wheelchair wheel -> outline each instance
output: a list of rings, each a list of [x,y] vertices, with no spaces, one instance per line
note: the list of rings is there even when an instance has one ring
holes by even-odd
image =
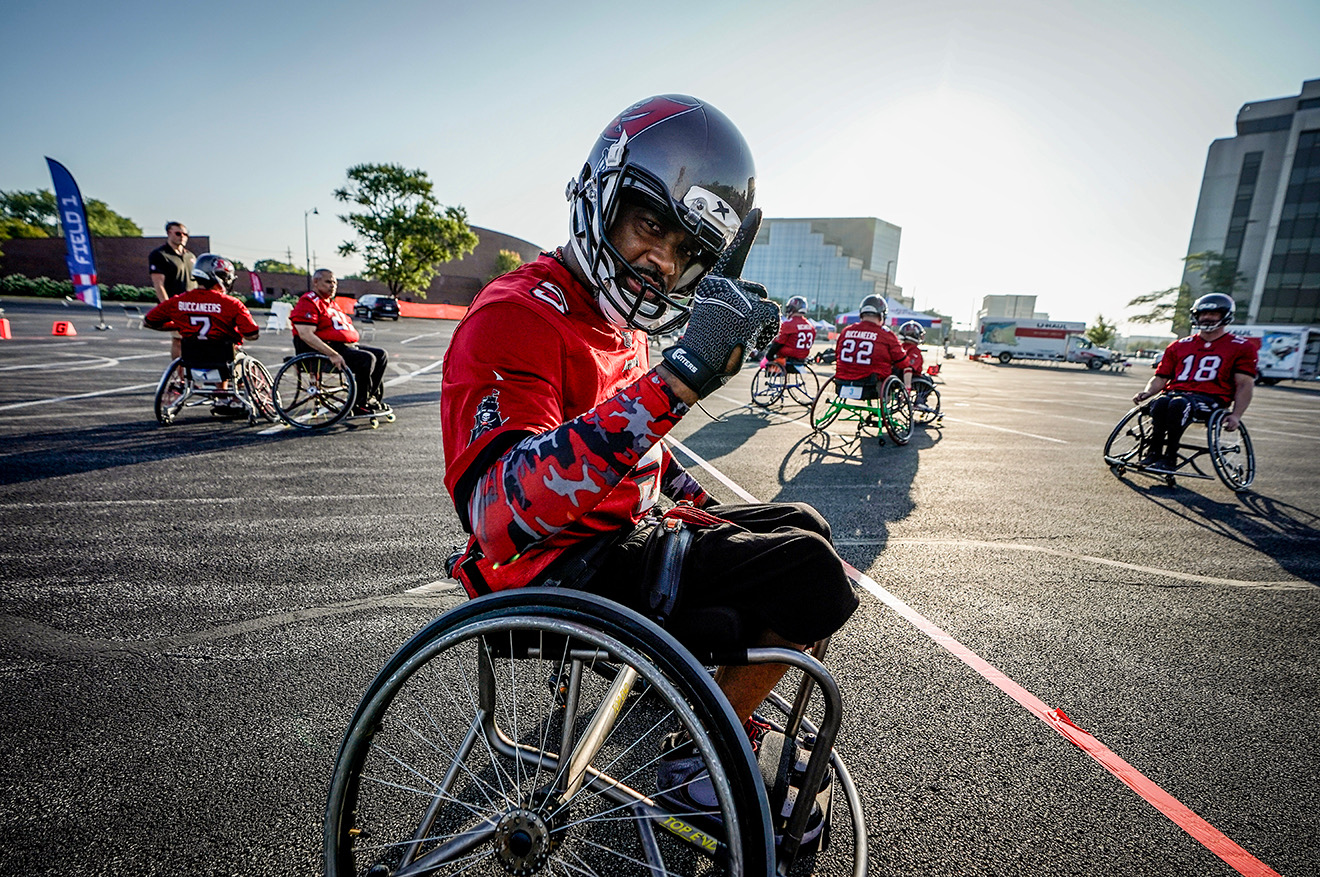
[[[1146,407],[1141,406],[1130,409],[1114,428],[1106,443],[1103,454],[1104,458],[1116,475],[1123,475],[1129,466],[1134,466],[1145,457],[1151,433],[1151,421]]]
[[[883,384],[881,392],[881,412],[885,430],[893,442],[900,446],[907,444],[911,438],[914,424],[912,403],[901,379],[891,374]]]
[[[939,421],[941,414],[939,391],[934,387],[934,383],[925,377],[913,379],[913,387],[921,401],[920,405],[914,403],[913,408],[915,422],[919,425],[928,425]]]
[[[257,414],[267,422],[275,422],[279,416],[279,410],[275,405],[273,388],[275,383],[265,365],[251,356],[244,356],[243,361],[242,383],[244,392]]]
[[[173,361],[167,368],[161,378],[154,400],[154,410],[156,418],[161,425],[170,425],[183,407],[187,397],[187,377],[182,358]]]
[[[394,655],[369,687],[344,736],[332,777],[324,831],[326,872],[328,876],[408,874],[696,874],[769,875],[775,864],[767,798],[746,737],[708,672],[666,633],[628,609],[579,591],[529,588],[497,593],[459,606],[433,622]],[[680,727],[688,732],[710,768],[718,802],[710,817],[670,811],[654,796],[660,740]]]
[[[768,363],[764,368],[758,368],[752,379],[751,390],[752,402],[761,407],[769,407],[779,402],[784,394],[786,376],[782,366],[777,363]]]
[[[794,371],[787,375],[785,385],[787,394],[792,401],[805,407],[811,407],[819,391],[820,381],[814,370],[804,364],[789,367]]]
[[[1211,414],[1207,424],[1207,443],[1215,470],[1222,482],[1233,491],[1243,491],[1250,487],[1255,477],[1255,464],[1253,447],[1245,424],[1239,423],[1237,431],[1231,432],[1223,429],[1222,422],[1229,412],[1228,409],[1217,409]]]
[[[838,416],[842,407],[834,390],[834,383],[832,379],[827,379],[822,385],[811,406],[811,424],[814,431],[821,432],[833,422]]]
[[[350,369],[336,369],[327,357],[319,353],[306,353],[290,358],[278,371],[274,380],[273,395],[274,403],[280,417],[292,427],[307,430],[326,428],[338,422],[347,415],[356,396],[355,381]]]

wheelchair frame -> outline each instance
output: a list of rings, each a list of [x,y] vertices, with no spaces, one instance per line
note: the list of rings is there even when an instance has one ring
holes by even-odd
[[[786,357],[777,357],[758,368],[752,379],[751,388],[751,397],[754,404],[767,408],[782,402],[785,396],[795,403],[810,408],[819,390],[821,380],[805,361],[789,363]]]
[[[1194,416],[1194,421],[1206,423],[1206,437],[1203,445],[1188,444],[1186,431],[1180,441],[1177,453],[1179,464],[1175,472],[1153,471],[1140,465],[1140,461],[1147,455],[1153,426],[1146,403],[1132,408],[1114,428],[1105,445],[1104,458],[1113,473],[1121,478],[1129,470],[1163,480],[1170,487],[1176,486],[1176,476],[1213,480],[1216,476],[1230,489],[1236,492],[1247,490],[1254,481],[1255,473],[1254,449],[1245,423],[1239,423],[1236,433],[1223,430],[1222,421],[1229,412],[1226,408],[1216,409],[1203,419]],[[1210,458],[1213,474],[1208,473],[1201,467],[1201,459],[1206,456]]]
[[[860,796],[833,745],[842,719],[842,696],[822,663],[826,641],[809,653],[773,648],[694,656],[654,622],[608,599],[567,588],[527,587],[493,594],[464,603],[439,617],[398,650],[370,685],[346,731],[332,778],[325,823],[326,872],[330,877],[450,873],[536,874],[557,863],[565,872],[666,874],[707,873],[713,865],[731,875],[786,874],[799,853],[812,802],[831,793],[822,784],[830,767],[845,798],[853,832],[854,876],[867,874],[867,838]],[[815,736],[805,768],[793,757],[800,779],[776,858],[769,797],[745,733],[703,664],[746,664],[783,662],[804,672],[793,703],[774,692],[767,702],[787,717],[779,728],[795,743],[799,732]],[[646,751],[656,731],[685,728],[709,769],[723,821],[672,808],[640,790],[657,760]],[[819,727],[804,716],[815,684],[822,690],[824,707]],[[587,861],[617,851],[609,866],[593,869]],[[830,811],[825,806],[820,848],[828,846]],[[431,687],[447,689],[444,700],[428,698]],[[534,705],[545,713],[536,723],[528,710]],[[466,683],[476,663],[476,686]]]
[[[274,379],[274,401],[280,418],[291,427],[309,431],[327,428],[339,422],[349,414],[356,396],[356,380],[350,369],[335,367],[328,357],[318,352],[308,352],[286,358]]]
[[[839,395],[835,386],[836,377],[824,383],[812,404],[811,423],[814,431],[822,432],[837,419],[856,422],[859,435],[869,426],[875,426],[878,434],[882,427],[896,445],[905,445],[911,440],[914,424],[914,417],[912,403],[901,379],[891,374],[882,382],[876,399],[846,399]]]
[[[274,422],[278,413],[273,397],[273,383],[270,373],[258,359],[238,350],[232,364],[187,365],[181,357],[173,360],[163,373],[154,396],[154,411],[157,421],[162,425],[171,425],[184,409],[231,398],[238,400],[247,413],[248,424],[254,425],[260,420]],[[218,372],[213,379],[199,377],[196,372]],[[228,366],[231,373],[227,379],[218,373],[222,366]],[[228,380],[230,387],[221,390],[220,384]]]

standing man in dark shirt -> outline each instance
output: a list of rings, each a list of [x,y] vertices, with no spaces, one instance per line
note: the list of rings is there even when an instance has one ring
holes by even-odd
[[[159,304],[198,286],[191,275],[197,258],[185,248],[189,237],[187,228],[179,221],[171,221],[166,224],[167,243],[152,251],[149,257],[149,274]],[[177,331],[172,334],[172,358],[179,358],[181,354],[181,336]]]

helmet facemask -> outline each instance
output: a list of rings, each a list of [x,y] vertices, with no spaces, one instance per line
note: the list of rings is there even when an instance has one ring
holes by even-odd
[[[654,336],[681,327],[689,318],[692,293],[698,281],[707,273],[736,232],[742,220],[724,200],[698,186],[691,186],[681,201],[674,198],[666,186],[644,168],[621,161],[628,139],[625,135],[606,152],[596,170],[585,164],[580,176],[569,183],[567,195],[572,204],[572,234],[569,242],[576,258],[592,282],[599,307],[606,318],[616,326],[638,328]],[[697,250],[672,290],[666,291],[628,264],[608,236],[625,200],[633,200],[661,216],[669,223],[692,236]],[[628,279],[638,283],[642,292],[634,293],[627,287]]]
[[[1197,331],[1203,333],[1216,331],[1233,323],[1234,319],[1235,304],[1232,298],[1226,295],[1218,293],[1210,293],[1199,298],[1193,305],[1190,311],[1191,320]],[[1199,317],[1202,313],[1214,311],[1222,312],[1223,316],[1217,321],[1211,324],[1202,324]]]

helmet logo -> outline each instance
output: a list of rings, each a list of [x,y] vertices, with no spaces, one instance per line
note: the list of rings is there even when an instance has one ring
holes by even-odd
[[[642,101],[627,108],[608,125],[602,135],[604,139],[614,141],[625,135],[630,138],[671,117],[701,108],[700,102],[684,103],[670,96],[656,96]]]

